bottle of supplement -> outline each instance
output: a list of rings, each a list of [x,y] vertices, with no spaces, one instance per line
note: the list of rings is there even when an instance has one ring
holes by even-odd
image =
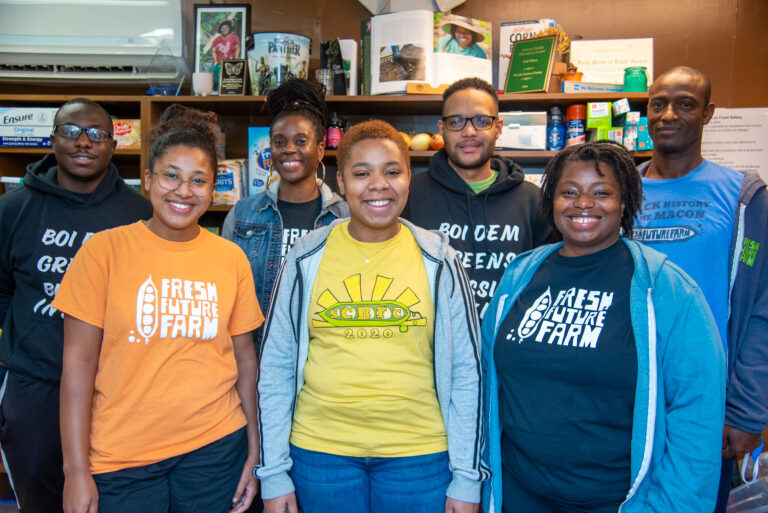
[[[547,149],[550,151],[560,151],[565,145],[565,128],[563,124],[561,111],[559,106],[554,106],[551,110],[551,120],[547,128]]]
[[[575,104],[569,106],[566,110],[566,146],[586,143],[586,105],[582,104]]]
[[[336,149],[343,135],[343,124],[341,119],[337,113],[333,113],[327,131],[325,139],[325,149]]]

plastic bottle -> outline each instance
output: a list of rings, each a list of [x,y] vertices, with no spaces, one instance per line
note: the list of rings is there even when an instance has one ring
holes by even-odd
[[[327,130],[325,144],[325,149],[336,149],[344,133],[342,120],[336,113],[332,113],[331,120]]]
[[[564,148],[565,144],[565,127],[562,120],[562,114],[558,105],[551,108],[551,115],[550,122],[547,127],[547,149],[551,151],[558,151]]]
[[[569,106],[566,110],[566,146],[569,146],[586,143],[586,105],[582,104],[575,104]]]

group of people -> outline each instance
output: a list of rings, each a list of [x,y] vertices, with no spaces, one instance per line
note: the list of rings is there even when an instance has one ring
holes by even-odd
[[[60,108],[54,121],[53,154],[30,166],[21,190],[0,196],[0,316],[3,320],[0,357],[8,371],[0,394],[0,445],[22,512],[247,512],[259,490],[266,513],[369,512],[498,512],[723,512],[737,456],[757,448],[768,421],[768,266],[765,255],[768,191],[760,178],[710,163],[701,157],[701,132],[713,115],[708,78],[697,70],[678,66],[658,77],[649,93],[648,120],[655,147],[651,161],[638,169],[629,153],[617,144],[589,143],[562,150],[548,163],[540,191],[516,163],[493,154],[502,127],[493,86],[475,78],[458,81],[445,90],[439,128],[447,145],[430,160],[428,171],[412,176],[407,144],[393,126],[377,119],[356,124],[342,137],[337,153],[339,196],[325,183],[324,138],[328,112],[318,84],[291,79],[268,95],[272,171],[278,176],[262,193],[239,201],[227,216],[219,238],[197,224],[212,198],[217,160],[215,115],[178,107],[168,110],[154,129],[143,185],[150,202],[124,185],[110,161],[115,146],[107,111],[87,99],[70,100]]]

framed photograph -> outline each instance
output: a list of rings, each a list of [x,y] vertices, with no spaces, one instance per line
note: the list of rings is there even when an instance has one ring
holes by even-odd
[[[250,4],[196,4],[194,8],[195,14],[195,59],[194,72],[211,72],[216,83],[221,74],[222,61],[234,59],[245,59],[245,39],[250,28]]]

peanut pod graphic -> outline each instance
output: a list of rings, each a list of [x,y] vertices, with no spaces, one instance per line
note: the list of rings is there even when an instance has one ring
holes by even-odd
[[[136,321],[138,334],[145,339],[146,344],[149,338],[155,333],[158,325],[158,298],[157,289],[153,282],[150,276],[140,287],[137,296]]]
[[[549,286],[543,295],[541,295],[526,312],[518,328],[518,333],[521,341],[535,332],[540,320],[543,319],[546,312],[551,305],[552,299]]]

